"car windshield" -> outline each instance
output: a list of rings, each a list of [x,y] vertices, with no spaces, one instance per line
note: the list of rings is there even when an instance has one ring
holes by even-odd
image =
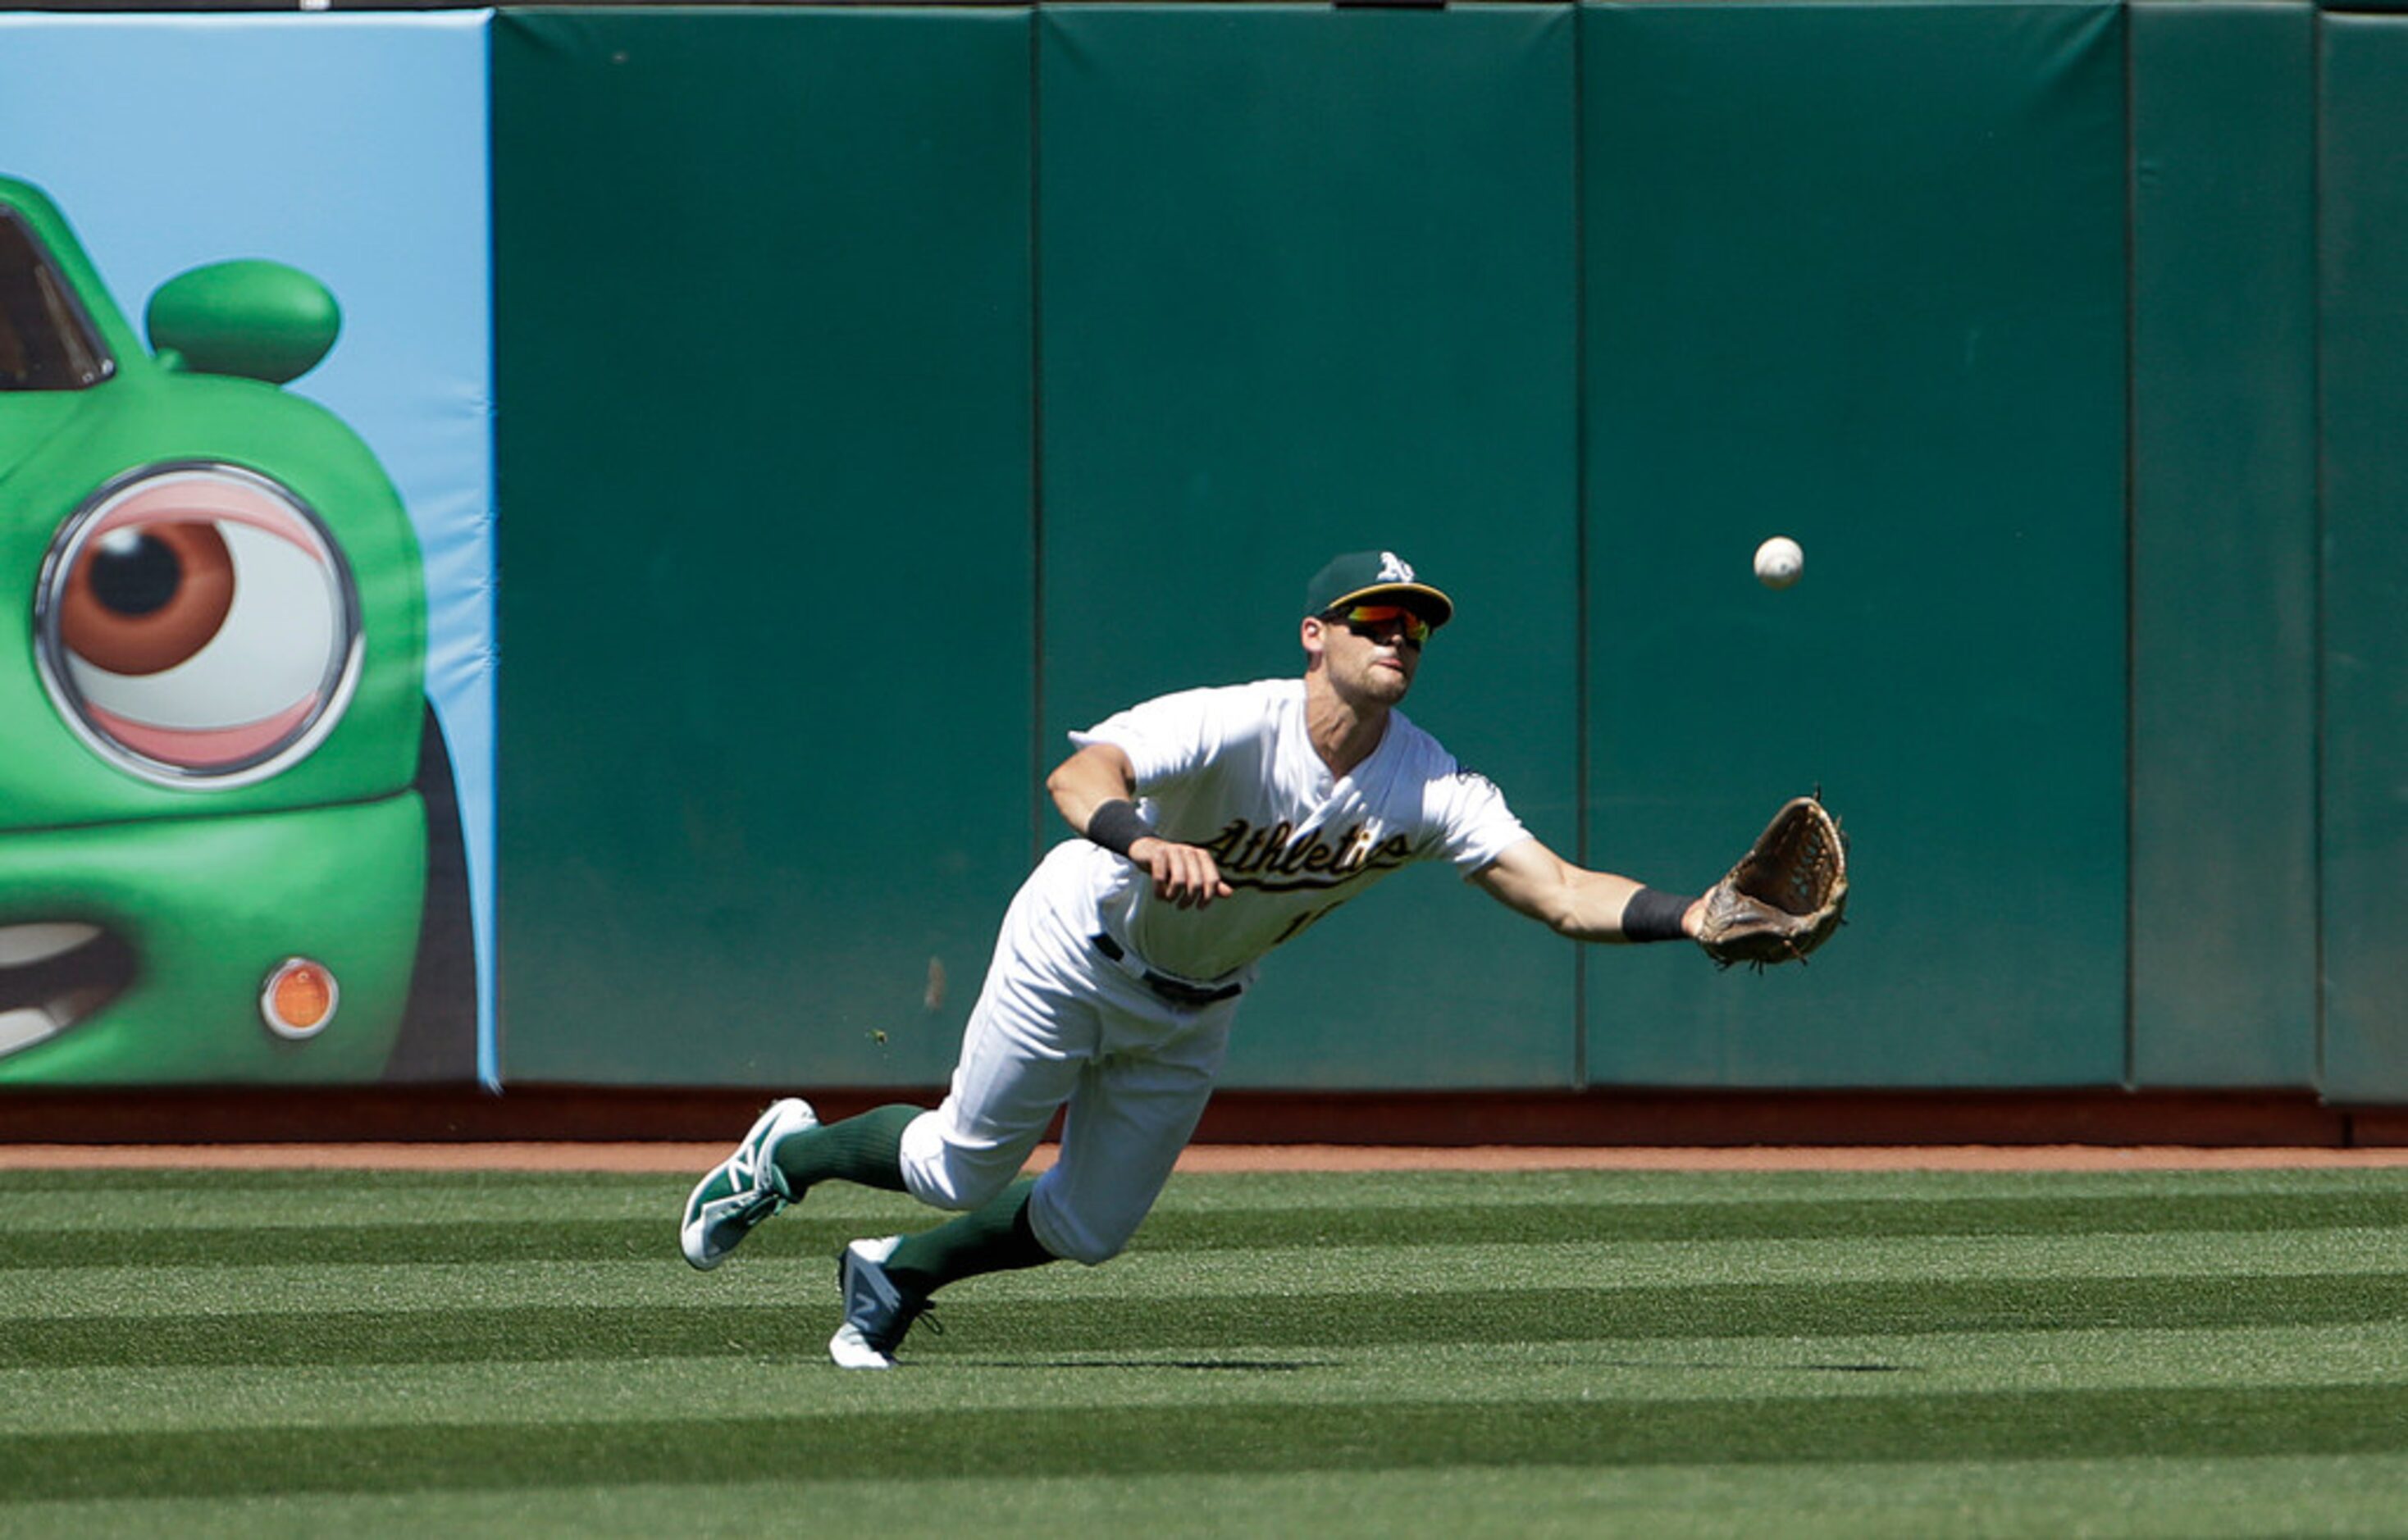
[[[0,391],[78,390],[99,382],[109,375],[113,364],[65,280],[17,213],[0,207]]]

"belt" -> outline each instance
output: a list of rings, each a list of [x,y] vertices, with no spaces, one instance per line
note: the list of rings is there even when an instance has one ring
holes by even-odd
[[[1235,998],[1244,991],[1241,982],[1214,987],[1191,983],[1132,962],[1124,948],[1107,933],[1098,933],[1091,939],[1097,951],[1117,964],[1122,965],[1166,1003],[1185,1006],[1200,1006]]]

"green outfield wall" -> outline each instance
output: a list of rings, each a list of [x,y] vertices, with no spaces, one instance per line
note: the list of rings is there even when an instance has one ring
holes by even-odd
[[[2133,1077],[2143,1084],[2312,1086],[2317,1077],[2315,214],[2315,12],[2300,6],[2147,4],[2129,12],[2132,91],[2131,498]]]
[[[1579,635],[1576,292],[1574,18],[1567,7],[1496,7],[1441,16],[1367,18],[1323,9],[1106,7],[1050,10],[1038,20],[1043,525],[1042,750],[1131,701],[1191,685],[1297,672],[1302,581],[1337,550],[1395,547],[1455,590],[1496,596],[1484,619],[1452,629],[1410,706],[1463,758],[1511,789],[1534,830],[1565,849],[1577,836]],[[1338,914],[1267,968],[1232,1064],[1241,1083],[1527,1085],[1559,1082],[1575,1054],[1577,960],[1571,948],[1432,868]]]
[[[1784,795],[1820,785],[1855,836],[1856,923],[1809,968],[1718,976],[1684,948],[1574,948],[1433,869],[1408,873],[1272,959],[1242,1020],[1228,1083],[1287,1088],[2316,1088],[2344,1102],[2408,1101],[2408,959],[2387,937],[2408,875],[2408,16],[2220,1],[1882,3],[1481,5],[1437,11],[1241,5],[500,12],[492,45],[501,555],[500,968],[506,1079],[601,1084],[924,1086],[943,1077],[1010,893],[1058,829],[1039,786],[1070,730],[1158,692],[1294,671],[1301,581],[1336,549],[1394,547],[1459,599],[1411,707],[1561,850],[1670,887],[1708,884]],[[1776,594],[1752,581],[1749,553],[1773,533],[1804,543],[1804,582]]]
[[[2408,889],[2408,15],[2365,14],[2322,17],[2319,39],[2317,288],[2323,551],[2321,856],[2326,1040],[2323,1084],[2340,1099],[2396,1099],[2408,1092],[2408,948],[2388,933]]]
[[[515,312],[499,329],[500,476],[507,602],[503,841],[506,1073],[513,1078],[621,1082],[928,1081],[942,1078],[998,909],[1028,863],[1034,686],[1027,18],[1006,12],[822,12],[551,15],[505,21],[494,51],[498,289]]]
[[[1864,877],[1845,955],[1760,979],[1716,976],[1678,954],[1588,958],[1588,1073],[1603,1083],[1887,1085],[2101,1083],[2125,1067],[2125,124],[2121,14],[2112,7],[1590,6],[1584,9],[1586,457],[1591,854],[1607,864],[1699,887],[1781,798],[1821,782],[1857,844]],[[1751,580],[1755,545],[1783,532],[1808,551],[1808,578],[1779,593]],[[1984,942],[1969,953],[1953,940],[1978,913]]]

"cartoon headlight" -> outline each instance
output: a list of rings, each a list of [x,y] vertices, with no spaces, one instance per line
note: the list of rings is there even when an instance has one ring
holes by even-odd
[[[240,785],[269,777],[307,756],[336,725],[357,682],[362,654],[356,590],[343,556],[316,515],[293,493],[265,477],[231,465],[197,463],[151,466],[108,484],[63,525],[46,560],[35,608],[44,686],[70,725],[101,757],[147,780],[168,785]]]

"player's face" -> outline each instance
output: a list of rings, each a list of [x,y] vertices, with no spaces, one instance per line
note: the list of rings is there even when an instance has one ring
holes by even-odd
[[[1321,621],[1322,653],[1332,687],[1344,696],[1372,704],[1395,705],[1406,695],[1417,672],[1427,628],[1408,611],[1392,607],[1369,607]]]

